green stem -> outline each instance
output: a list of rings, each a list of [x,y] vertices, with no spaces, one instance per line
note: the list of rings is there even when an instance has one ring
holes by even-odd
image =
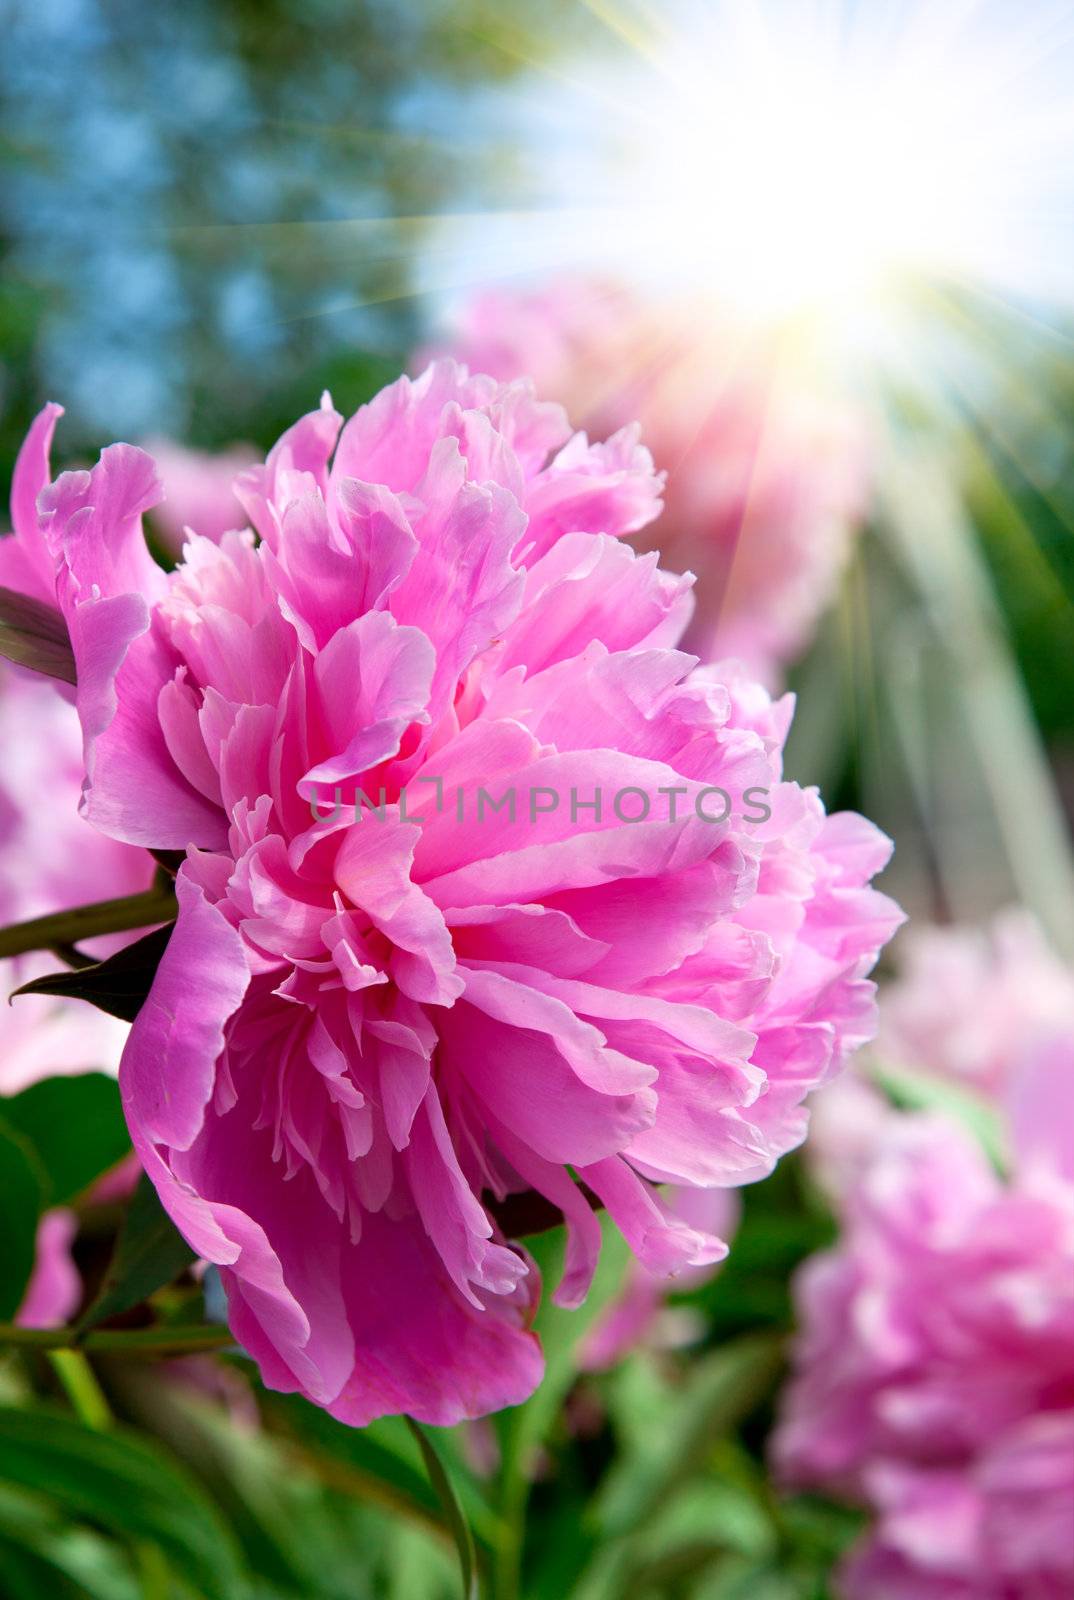
[[[166,884],[158,883],[143,893],[73,908],[0,929],[0,959],[38,950],[74,946],[87,939],[106,934],[130,931],[171,921],[176,916],[177,908],[173,885],[169,879]]]
[[[135,1545],[135,1550],[142,1600],[166,1600],[172,1591],[170,1574],[166,1558],[158,1546],[147,1540],[138,1540]]]
[[[222,1349],[234,1344],[234,1338],[225,1326],[199,1325],[188,1327],[159,1326],[133,1329],[97,1329],[80,1336],[77,1329],[69,1326],[51,1329],[24,1328],[13,1324],[0,1324],[0,1349],[7,1347],[61,1352],[81,1350],[139,1356],[171,1357]]]
[[[430,1482],[441,1504],[456,1547],[459,1560],[464,1600],[480,1600],[478,1581],[476,1552],[470,1527],[450,1479],[437,1453],[423,1428],[408,1415],[403,1418],[419,1447]]]
[[[72,944],[58,944],[52,948],[52,953],[69,968],[73,970],[81,970],[97,964],[94,958],[85,954]]]
[[[57,1349],[46,1351],[46,1356],[58,1378],[76,1414],[85,1425],[96,1430],[108,1429],[113,1420],[108,1403],[86,1356],[79,1350]]]

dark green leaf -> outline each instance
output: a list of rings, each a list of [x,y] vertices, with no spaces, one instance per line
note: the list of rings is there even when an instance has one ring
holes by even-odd
[[[131,1202],[99,1295],[82,1320],[81,1328],[88,1329],[141,1303],[159,1288],[173,1281],[194,1260],[194,1253],[179,1233],[163,1208],[149,1179],[143,1173]]]
[[[0,656],[27,668],[74,685],[76,681],[76,667],[66,623],[58,608],[0,586]]]
[[[418,1443],[428,1475],[443,1508],[456,1545],[460,1566],[465,1600],[479,1600],[475,1548],[470,1528],[451,1482],[435,1450],[421,1427],[408,1416],[406,1420]]]
[[[51,1600],[112,1600],[117,1591],[88,1587],[60,1565],[48,1552],[33,1541],[18,1536],[0,1526],[0,1570],[4,1600],[40,1600],[46,1596]],[[127,1591],[133,1596],[135,1592],[132,1588]]]
[[[37,1224],[43,1204],[43,1174],[32,1149],[17,1131],[0,1121],[0,1234],[4,1249],[4,1270],[0,1277],[0,1320],[11,1321],[20,1306],[33,1269]]]
[[[66,1205],[131,1150],[116,1081],[98,1072],[83,1075],[45,1079],[4,1102],[3,1115],[6,1122],[32,1145],[48,1178],[48,1205]]]
[[[46,1496],[67,1514],[108,1530],[135,1546],[145,1541],[155,1546],[204,1600],[238,1600],[247,1590],[233,1541],[211,1502],[184,1469],[144,1438],[122,1430],[102,1432],[89,1429],[65,1415],[42,1408],[29,1411],[0,1406],[0,1456],[6,1481]]]
[[[171,934],[173,922],[151,932],[104,961],[73,971],[48,974],[31,981],[14,991],[13,999],[20,995],[45,994],[85,1000],[102,1010],[125,1021],[133,1022],[146,999]]]
[[[0,1570],[4,1600],[133,1600],[140,1600],[127,1554],[118,1542],[72,1524],[40,1497],[0,1483]]]

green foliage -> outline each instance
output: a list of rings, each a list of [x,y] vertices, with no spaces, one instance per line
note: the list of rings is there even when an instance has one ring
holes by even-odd
[[[34,1150],[43,1178],[47,1206],[69,1205],[99,1177],[131,1151],[116,1080],[97,1072],[66,1078],[45,1079],[1,1103],[3,1121]]]
[[[245,1587],[238,1553],[231,1535],[204,1491],[161,1447],[125,1430],[99,1433],[53,1410],[0,1407],[0,1457],[6,1482],[38,1496],[77,1522],[110,1531],[135,1553],[144,1542],[154,1546],[183,1583],[206,1600],[241,1600]]]
[[[4,1241],[4,1269],[0,1277],[0,1320],[13,1317],[22,1301],[34,1265],[36,1229],[41,1212],[47,1179],[29,1143],[14,1130],[0,1122],[0,1236]]]

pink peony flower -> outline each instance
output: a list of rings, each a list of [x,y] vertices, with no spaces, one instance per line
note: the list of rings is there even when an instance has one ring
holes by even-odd
[[[177,925],[124,1055],[120,1081],[135,1146],[165,1205],[198,1254],[221,1267],[232,1329],[274,1388],[297,1390],[354,1425],[399,1410],[442,1424],[522,1401],[540,1380],[535,1269],[499,1230],[498,1207],[511,1195],[533,1190],[564,1212],[569,1234],[560,1304],[584,1298],[600,1244],[589,1195],[602,1201],[647,1269],[663,1275],[718,1259],[726,1246],[671,1212],[657,1186],[728,1187],[760,1177],[804,1134],[803,1096],[873,1030],[872,962],[900,913],[868,884],[890,847],[862,818],[825,815],[816,793],[781,782],[780,758],[791,710],[734,671],[700,670],[673,646],[688,614],[690,586],[617,540],[656,514],[660,484],[632,429],[590,446],[556,406],[446,363],[389,387],[343,425],[328,401],[293,427],[239,486],[254,532],[194,539],[170,576],[147,557],[139,520],[160,493],[151,459],[127,445],[110,446],[91,473],[65,474],[39,495],[40,521],[16,527],[35,565],[48,554],[75,652],[88,775],[86,814],[100,829],[130,843],[184,850]],[[53,415],[42,414],[20,459],[19,494],[33,505]]]
[[[900,979],[887,989],[877,1050],[880,1058],[904,1069],[938,1075],[991,1094],[999,1092],[1022,1058],[1057,1029],[1069,1026],[1074,1013],[1074,974],[1051,950],[1031,914],[1016,907],[999,915],[988,929],[964,926],[912,928],[899,943]]]
[[[68,1209],[55,1209],[42,1214],[37,1227],[35,1264],[21,1305],[15,1317],[16,1324],[28,1328],[62,1327],[78,1308],[82,1295],[81,1278],[71,1256],[71,1248],[77,1229],[77,1217]]]
[[[990,927],[913,927],[894,946],[899,977],[885,988],[878,1041],[857,1065],[896,1071],[901,1078],[942,1079],[986,1104],[1000,1104],[1026,1061],[1033,1062],[1057,1035],[1062,1036],[1074,1015],[1074,975],[1048,946],[1038,925],[1028,912],[1015,907],[996,917]],[[810,1133],[806,1153],[812,1174],[838,1208],[882,1147],[896,1112],[885,1094],[856,1069],[823,1088],[810,1102]]]
[[[882,1091],[857,1070],[849,1070],[834,1081],[825,1085],[811,1098],[809,1134],[804,1153],[810,1175],[835,1209],[840,1209],[868,1168],[889,1132],[891,1119],[899,1114]]]
[[[842,1589],[849,1600],[997,1600],[1067,1600],[1074,1587],[1074,1408],[1034,1416],[984,1449],[966,1472],[888,1470],[874,1474],[869,1487],[879,1513],[876,1531],[846,1561]]]
[[[239,444],[217,453],[194,450],[164,438],[156,438],[146,442],[145,449],[153,456],[163,487],[163,499],[153,509],[153,524],[162,537],[168,553],[177,557],[190,530],[217,543],[226,531],[245,527],[247,518],[241,504],[234,492],[235,478],[254,464],[259,457],[253,447]]]
[[[877,1512],[874,1531],[846,1568],[843,1592],[853,1600],[872,1600],[878,1595],[1004,1600],[1023,1595],[1058,1600],[1074,1586],[1074,1160],[1066,1146],[1074,1102],[1074,1034],[1043,1045],[1012,1086],[1011,1125],[1018,1167],[1004,1183],[967,1133],[941,1115],[892,1115],[860,1180],[844,1199],[843,1237],[837,1248],[808,1262],[797,1283],[802,1330],[774,1455],[784,1477],[795,1484],[854,1494]]]
[[[785,349],[753,342],[748,348],[731,324],[715,328],[710,306],[648,300],[618,284],[567,277],[535,290],[483,291],[465,308],[450,344],[459,358],[504,380],[530,375],[542,396],[562,398],[577,419],[603,433],[637,416],[658,465],[668,470],[667,505],[654,537],[670,566],[699,573],[698,608],[685,642],[705,657],[738,657],[763,681],[772,682],[809,641],[820,613],[834,592],[854,529],[864,515],[867,492],[867,450],[860,426],[841,405],[821,398],[819,382],[795,377]]]
[[[0,926],[60,910],[70,905],[140,891],[150,884],[155,864],[146,853],[108,839],[87,825],[78,813],[83,773],[78,714],[45,679],[5,668],[0,673],[0,747],[5,755],[0,777]],[[22,983],[62,965],[52,955],[37,954],[0,962],[0,1094],[15,1094],[43,1077],[97,1070],[116,1072],[128,1026],[87,1005],[28,995],[8,1006],[6,997]],[[1,540],[0,551],[6,553],[16,542]],[[99,944],[91,944],[90,952],[106,953]]]

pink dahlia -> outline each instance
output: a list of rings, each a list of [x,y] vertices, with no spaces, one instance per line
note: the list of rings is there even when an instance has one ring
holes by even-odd
[[[798,1485],[854,1494],[876,1512],[875,1529],[846,1567],[843,1591],[850,1599],[967,1600],[1060,1600],[1074,1589],[1074,1162],[1067,1144],[1074,1101],[1074,1038],[1068,1033],[1041,1047],[1012,1087],[1011,1135],[1018,1161],[1009,1182],[1001,1179],[966,1132],[943,1116],[891,1114],[874,1154],[843,1204],[843,1237],[836,1249],[807,1263],[797,1286],[802,1329],[775,1455],[784,1477]]]
[[[867,494],[867,450],[860,426],[835,399],[822,399],[819,380],[804,381],[780,344],[745,339],[730,323],[714,326],[711,306],[646,299],[622,285],[569,277],[530,291],[483,291],[465,308],[450,344],[459,358],[502,379],[532,376],[540,395],[561,397],[577,420],[602,432],[638,417],[658,466],[668,470],[666,508],[654,538],[672,567],[698,573],[697,608],[686,643],[706,658],[737,657],[767,683],[809,643],[819,615],[834,593],[853,533],[863,518]]]
[[[792,705],[673,648],[689,613],[689,585],[617,540],[656,514],[660,482],[631,429],[591,446],[556,407],[445,362],[390,386],[343,424],[327,399],[238,482],[252,529],[191,542],[170,576],[148,558],[139,521],[160,492],[151,458],[124,444],[42,490],[30,542],[48,554],[77,663],[90,821],[119,840],[186,852],[177,880],[179,919],[123,1058],[120,1084],[135,1146],[165,1205],[198,1254],[221,1267],[233,1330],[275,1388],[300,1391],[351,1424],[399,1410],[442,1424],[523,1400],[541,1378],[541,1355],[531,1326],[536,1270],[500,1228],[511,1196],[533,1191],[564,1214],[569,1232],[560,1304],[584,1298],[600,1244],[591,1202],[604,1204],[646,1268],[662,1275],[715,1259],[726,1247],[667,1208],[659,1184],[725,1188],[762,1176],[804,1133],[803,1097],[874,1027],[869,967],[900,915],[869,883],[890,847],[862,818],[825,815],[816,793],[781,781],[780,759]],[[21,469],[45,482],[42,415]]]

